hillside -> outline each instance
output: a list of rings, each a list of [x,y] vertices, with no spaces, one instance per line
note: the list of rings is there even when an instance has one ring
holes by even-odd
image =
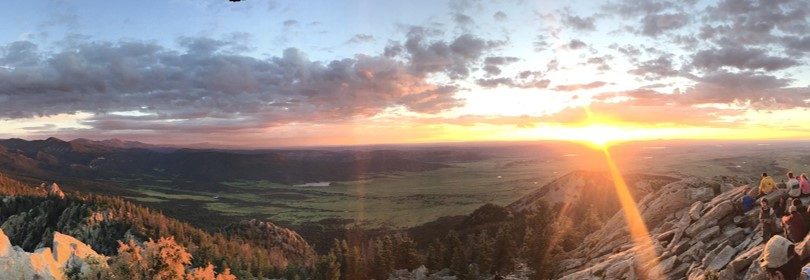
[[[644,197],[639,203],[641,214],[650,231],[655,253],[658,257],[659,265],[637,262],[622,213],[617,213],[607,222],[606,226],[588,235],[579,247],[567,253],[560,265],[562,279],[644,279],[653,267],[658,267],[670,279],[703,279],[711,276],[717,279],[763,279],[756,260],[762,251],[763,241],[757,230],[757,208],[744,212],[735,207],[735,203],[756,186],[723,184],[720,193],[713,189],[713,182],[697,178],[687,178],[668,185]],[[779,190],[765,197],[771,199],[784,194],[784,190]]]
[[[50,194],[46,189],[31,187],[0,174],[0,214],[1,228],[13,244],[30,253],[40,248],[53,246],[54,232],[65,233],[89,245],[95,251],[108,256],[117,254],[120,249],[119,241],[124,242],[131,240],[142,242],[170,237],[195,257],[189,263],[195,267],[205,267],[209,262],[219,269],[230,268],[237,277],[282,275],[289,270],[295,271],[296,267],[311,267],[315,260],[315,253],[307,243],[293,231],[275,226],[269,223],[245,224],[242,228],[255,227],[264,234],[257,236],[237,233],[229,234],[213,234],[122,199],[104,196],[56,192],[51,188]]]
[[[482,206],[470,214],[456,217],[447,217],[409,230],[417,240],[425,241],[453,230],[461,232],[473,232],[485,229],[495,232],[500,225],[507,224],[547,211],[556,212],[555,216],[562,217],[575,221],[587,220],[596,223],[588,226],[599,226],[608,218],[618,211],[620,207],[616,197],[613,181],[607,173],[586,171],[579,170],[568,173],[540,187],[506,206],[487,204]],[[632,193],[637,200],[669,183],[680,180],[673,177],[643,174],[628,174],[625,181],[630,185]],[[577,226],[586,226],[585,223],[578,223]]]

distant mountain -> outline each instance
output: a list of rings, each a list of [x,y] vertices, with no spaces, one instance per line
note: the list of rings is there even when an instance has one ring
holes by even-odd
[[[105,140],[92,140],[84,138],[78,138],[68,142],[78,144],[86,146],[90,146],[105,147],[123,149],[131,149],[135,148],[142,149],[169,150],[174,148],[169,147],[169,146],[149,144],[136,141],[129,141],[123,140],[116,138]]]
[[[280,183],[291,184],[321,181],[336,181],[361,179],[376,173],[399,171],[417,172],[447,167],[446,163],[480,160],[480,156],[475,153],[449,150],[444,151],[346,150],[337,151],[319,150],[264,150],[246,151],[183,149],[174,149],[136,142],[113,139],[102,141],[79,139],[67,142],[56,138],[49,138],[45,140],[34,140],[12,139],[0,140],[0,170],[7,170],[19,175],[41,178],[107,179],[118,178],[161,178],[210,185],[225,181],[241,179],[267,180]]]

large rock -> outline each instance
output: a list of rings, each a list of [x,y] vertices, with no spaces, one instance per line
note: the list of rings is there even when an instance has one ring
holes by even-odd
[[[697,201],[693,203],[688,212],[690,217],[693,221],[698,220],[701,216],[704,207],[704,203],[701,201]]]
[[[618,279],[633,280],[637,279],[635,275],[633,264],[633,259],[628,259],[616,263],[608,268],[605,273],[605,277],[608,279]]]
[[[706,229],[699,233],[694,237],[694,240],[699,240],[706,241],[703,243],[709,243],[713,237],[717,236],[720,232],[720,227],[716,225]]]
[[[690,189],[689,196],[691,201],[699,201],[706,202],[710,200],[714,197],[715,197],[714,191],[712,188],[708,187],[697,187],[699,188],[694,188]]]
[[[731,261],[728,265],[728,269],[730,269],[736,273],[741,271],[748,267],[754,260],[758,258],[763,250],[763,246],[760,245],[748,251],[740,254]]]
[[[681,255],[684,262],[701,260],[702,259],[704,254],[705,254],[705,244],[701,241],[697,241],[697,243],[696,243],[682,254]]]
[[[53,241],[54,247],[53,251],[48,247],[37,249],[34,253],[29,253],[16,246],[12,247],[8,238],[2,230],[0,230],[0,270],[4,274],[0,275],[0,279],[32,279],[53,280],[65,278],[64,272],[77,267],[81,273],[89,272],[89,265],[84,261],[92,258],[96,259],[101,264],[106,264],[106,257],[98,254],[87,245],[79,241],[72,237],[55,232]]]
[[[672,256],[660,262],[660,266],[663,273],[668,273],[673,270],[678,263],[677,262],[677,256]]]
[[[735,248],[729,246],[725,246],[713,259],[707,266],[707,269],[711,271],[719,271],[725,267],[732,259],[737,252]]]
[[[54,182],[48,187],[47,188],[47,192],[48,196],[53,197],[64,199],[65,195],[64,193],[58,185],[58,184]]]
[[[707,228],[717,224],[718,221],[734,211],[733,203],[727,200],[719,203],[708,211],[686,230],[687,236],[694,237],[700,232]]]

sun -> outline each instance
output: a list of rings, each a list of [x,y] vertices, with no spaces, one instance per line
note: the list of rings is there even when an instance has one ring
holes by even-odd
[[[574,128],[575,135],[570,136],[575,140],[579,142],[582,142],[594,148],[601,149],[607,148],[611,144],[623,141],[628,134],[624,129],[616,126],[601,124],[591,124],[586,126]]]

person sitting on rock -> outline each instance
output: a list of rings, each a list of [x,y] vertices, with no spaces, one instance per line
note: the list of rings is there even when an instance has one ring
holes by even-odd
[[[802,241],[809,231],[805,223],[804,218],[798,211],[796,206],[790,206],[789,211],[790,214],[783,217],[782,222],[786,237],[794,242],[798,242]]]
[[[807,208],[803,205],[801,200],[799,199],[793,199],[791,204],[792,206],[796,206],[799,213],[805,213],[807,210]]]
[[[773,209],[769,206],[767,199],[760,199],[760,208],[759,219],[761,227],[762,239],[763,241],[768,240],[772,237],[776,229],[775,228],[775,218]]]
[[[785,204],[786,206],[785,198],[777,198],[776,199],[772,207],[774,215],[777,218],[782,218],[785,214]]]
[[[802,193],[802,197],[810,196],[810,181],[807,177],[806,174],[802,174],[799,176],[800,188]]]
[[[768,239],[759,260],[759,265],[765,272],[767,279],[774,280],[791,280],[798,279],[805,280],[810,279],[810,266],[803,266],[803,260],[796,251],[796,247],[790,240],[778,235]]]
[[[786,183],[786,187],[788,192],[788,196],[796,198],[800,197],[802,193],[801,190],[800,185],[800,181],[796,178],[792,172],[788,172],[790,173],[787,173],[788,180]]]
[[[744,195],[741,199],[741,204],[742,212],[747,212],[751,210],[755,207],[755,202],[754,198],[748,195]]]
[[[760,182],[759,189],[761,195],[765,195],[770,193],[774,191],[775,186],[775,182],[772,177],[771,177],[766,173],[762,173],[762,178]]]

